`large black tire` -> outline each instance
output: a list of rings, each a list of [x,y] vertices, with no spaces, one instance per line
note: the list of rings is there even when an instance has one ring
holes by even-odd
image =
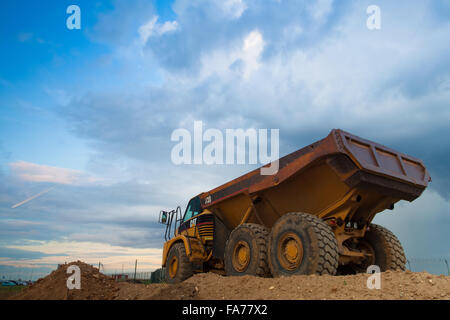
[[[310,214],[302,213],[288,213],[279,218],[272,229],[269,238],[269,265],[271,273],[274,277],[295,275],[314,274],[322,275],[326,274],[335,275],[338,265],[339,254],[337,241],[332,230],[324,221],[317,217]]]
[[[185,280],[193,275],[192,264],[189,260],[186,254],[185,247],[183,243],[175,243],[171,248],[168,254],[165,273],[166,278],[166,282],[172,284],[181,282]],[[177,264],[176,268],[172,268],[175,260]]]
[[[380,267],[381,271],[394,270],[406,270],[406,259],[402,245],[396,236],[389,230],[381,226],[375,224],[371,224],[362,241],[370,246],[374,255],[374,259],[370,262]],[[362,271],[366,273],[366,270]]]
[[[267,239],[269,232],[267,228],[261,225],[248,223],[239,226],[232,231],[227,241],[225,249],[225,271],[227,275],[232,276],[254,275],[264,277],[270,276],[267,258]],[[245,255],[247,259],[239,260],[239,252],[249,252]]]

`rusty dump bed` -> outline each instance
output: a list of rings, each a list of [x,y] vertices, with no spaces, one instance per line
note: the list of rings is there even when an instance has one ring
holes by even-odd
[[[341,217],[362,223],[370,222],[376,213],[392,207],[399,200],[412,201],[421,195],[430,180],[429,174],[421,160],[404,154],[368,140],[363,139],[341,130],[335,129],[325,138],[279,159],[279,171],[274,175],[260,175],[260,168],[200,195],[202,207],[214,211],[231,229],[239,224],[246,213],[254,212],[248,222],[257,222],[271,227],[278,217],[289,212],[304,212],[314,214],[324,219],[347,212]],[[350,202],[357,203],[345,212]]]

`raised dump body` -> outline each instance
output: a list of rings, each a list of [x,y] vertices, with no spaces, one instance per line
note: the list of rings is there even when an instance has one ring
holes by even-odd
[[[244,275],[275,276],[297,274],[330,274],[365,271],[369,265],[378,265],[382,270],[395,269],[405,270],[406,259],[400,242],[388,229],[370,223],[376,214],[386,209],[393,209],[395,203],[401,200],[412,201],[421,195],[431,179],[422,161],[371,141],[360,138],[344,131],[335,129],[325,138],[279,159],[277,172],[272,175],[262,175],[258,169],[191,199],[183,216],[180,209],[161,213],[161,221],[167,224],[162,266],[168,268],[167,282],[180,282],[195,272],[223,269],[227,275]],[[173,220],[175,224],[174,238],[167,239]]]
[[[412,201],[421,195],[430,180],[429,175],[421,160],[401,153],[376,143],[363,139],[341,130],[332,130],[328,137],[279,159],[279,172],[274,175],[260,175],[260,168],[200,195],[202,206],[214,212],[232,229],[239,225],[250,207],[255,206],[254,213],[247,222],[261,223],[270,228],[280,216],[289,212],[304,212],[316,215],[324,219],[336,215],[337,211],[348,210],[339,216],[345,220],[351,220],[361,225],[371,221],[375,214],[391,207],[400,200]],[[351,211],[347,203],[351,203]]]

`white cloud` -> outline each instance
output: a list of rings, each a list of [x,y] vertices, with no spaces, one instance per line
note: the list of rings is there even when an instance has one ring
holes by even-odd
[[[174,31],[178,28],[178,24],[177,21],[166,21],[163,25],[159,27],[158,34],[159,35],[161,35],[168,32]]]
[[[245,68],[244,77],[247,78],[255,71],[259,68],[260,64],[260,56],[263,51],[265,44],[263,37],[258,30],[254,30],[248,34],[244,40],[244,43],[242,51],[242,59],[245,63]]]
[[[22,180],[30,182],[43,182],[69,185],[78,184],[87,184],[100,181],[100,180],[81,171],[71,169],[54,167],[45,165],[41,165],[23,161],[18,161],[16,162],[9,163],[9,166],[14,176],[15,176]]]
[[[243,13],[247,10],[247,6],[245,2],[242,0],[220,0],[220,2],[219,3],[222,9],[225,14],[233,19],[237,19],[241,17]]]
[[[237,74],[246,80],[250,78],[252,74],[260,68],[261,64],[261,55],[266,44],[260,31],[256,29],[247,34],[240,40],[228,46],[218,48],[204,55],[201,61],[201,70],[198,76],[194,77],[183,77],[168,75],[168,81],[182,82],[184,86],[192,87],[200,84],[212,75],[218,75],[223,82],[233,81],[234,76]]]
[[[145,44],[150,37],[155,36],[160,36],[166,33],[175,31],[178,27],[177,21],[167,21],[162,24],[158,24],[157,22],[159,18],[158,16],[154,16],[144,24],[138,28],[138,32],[140,36],[141,44]]]
[[[334,0],[314,0],[309,3],[308,9],[310,12],[313,18],[317,21],[321,21],[325,19],[332,10]]]

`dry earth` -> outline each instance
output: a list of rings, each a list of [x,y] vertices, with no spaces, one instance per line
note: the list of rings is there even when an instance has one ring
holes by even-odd
[[[42,299],[63,300],[68,299],[119,300],[141,299],[162,300],[196,300],[209,299],[213,300],[270,299],[284,299],[288,300],[297,299],[387,299],[391,300],[406,299],[450,299],[450,277],[433,275],[426,272],[415,273],[409,272],[388,271],[381,274],[381,289],[368,290],[367,285],[368,274],[363,274],[344,276],[299,276],[275,278],[262,278],[250,276],[238,277],[224,277],[212,273],[195,275],[182,283],[174,285],[164,284],[152,284],[148,285],[127,283],[117,283],[112,279],[98,272],[96,268],[78,261],[60,267],[48,276],[38,281],[32,286],[15,295],[12,299],[38,300]],[[68,290],[66,284],[68,276],[66,272],[68,265],[77,264],[81,270],[81,290]]]

